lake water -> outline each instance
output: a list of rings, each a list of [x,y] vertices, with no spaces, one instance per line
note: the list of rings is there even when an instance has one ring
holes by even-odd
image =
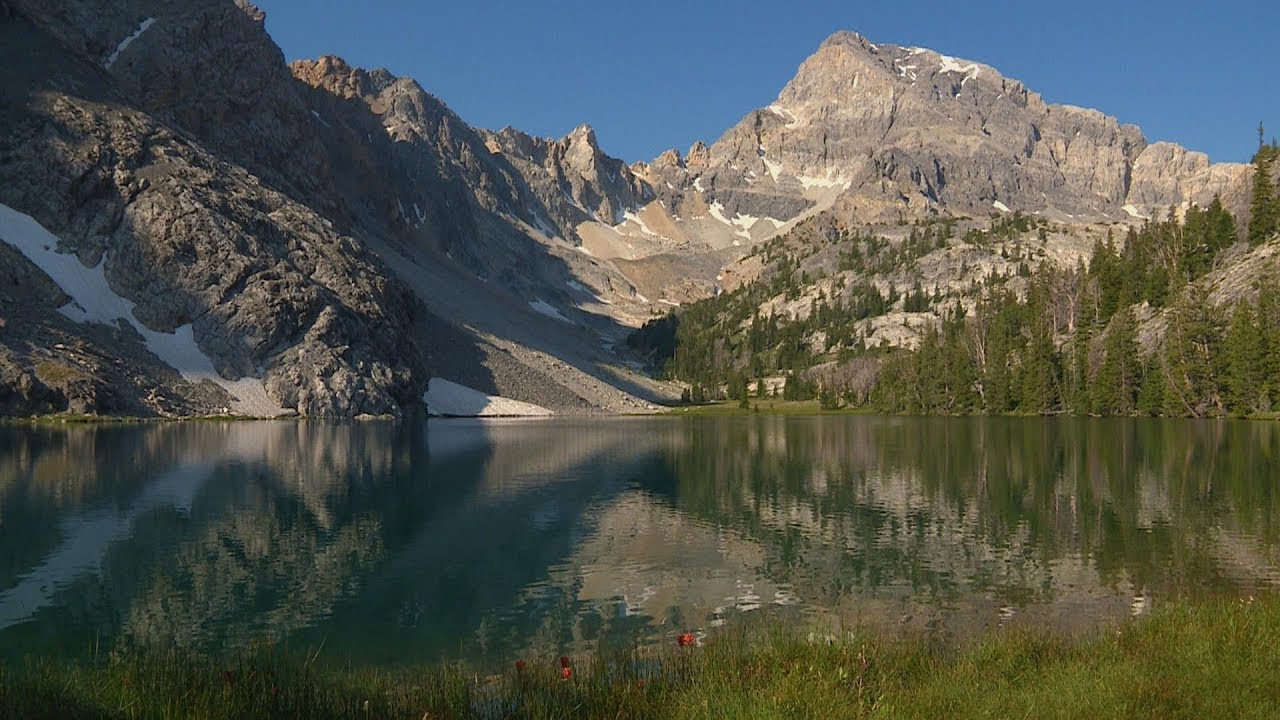
[[[219,652],[270,640],[365,663],[398,664],[457,658],[489,665],[540,653],[585,652],[601,643],[666,642],[679,630],[707,631],[769,614],[810,627],[863,626],[886,632],[959,637],[1016,622],[1080,631],[1145,612],[1172,596],[1272,592],[1280,578],[1280,423],[1125,420],[957,419],[750,416],[725,418],[637,418],[513,421],[203,423],[111,426],[0,427],[0,656],[77,655],[122,645],[161,644]]]

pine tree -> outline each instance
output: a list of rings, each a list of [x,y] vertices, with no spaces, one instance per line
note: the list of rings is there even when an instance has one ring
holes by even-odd
[[[1137,401],[1137,409],[1139,414],[1146,416],[1159,416],[1163,413],[1165,388],[1164,381],[1165,374],[1160,366],[1158,358],[1153,357],[1151,363],[1144,368],[1143,379]]]
[[[957,304],[953,317],[944,323],[944,358],[946,365],[945,375],[947,391],[950,401],[949,412],[958,415],[969,414],[975,411],[978,403],[974,389],[976,378],[976,369],[966,341],[967,335],[963,309]]]
[[[1038,414],[1046,414],[1053,410],[1057,402],[1057,374],[1054,348],[1049,329],[1042,321],[1032,326],[1032,333],[1025,352],[1021,375],[1020,409],[1025,413]]]
[[[1094,382],[1093,389],[1094,411],[1102,415],[1131,415],[1136,407],[1136,396],[1140,381],[1140,366],[1136,337],[1136,323],[1131,309],[1125,307],[1116,313],[1107,329],[1104,341],[1104,358]]]
[[[1207,228],[1209,245],[1214,255],[1231,246],[1237,241],[1237,229],[1234,216],[1223,206],[1220,195],[1215,195],[1208,209]]]
[[[1280,407],[1280,276],[1273,274],[1262,281],[1259,287],[1257,318],[1261,345],[1263,349],[1260,365],[1260,374],[1263,392],[1267,395],[1263,398],[1261,410],[1268,413]]]
[[[997,316],[990,330],[987,340],[987,354],[982,383],[985,411],[989,414],[1002,414],[1008,412],[1011,407],[1010,389],[1009,356],[1011,348],[1009,335],[1005,323]]]
[[[1165,398],[1165,414],[1201,417],[1220,413],[1222,407],[1215,370],[1221,333],[1215,309],[1210,306],[1207,292],[1202,286],[1193,285],[1183,299],[1171,312],[1164,340]]]
[[[1228,326],[1223,343],[1222,374],[1223,398],[1227,411],[1234,415],[1248,415],[1256,409],[1262,390],[1262,367],[1265,349],[1252,305],[1242,299],[1236,305]]]
[[[1248,227],[1248,241],[1251,247],[1259,245],[1267,240],[1280,229],[1280,204],[1277,200],[1274,185],[1271,179],[1271,165],[1276,153],[1274,147],[1261,147],[1253,159],[1254,171],[1252,199],[1250,207],[1250,219]]]
[[[1087,414],[1090,410],[1088,382],[1090,368],[1088,358],[1089,353],[1090,335],[1089,326],[1082,323],[1077,326],[1073,335],[1071,346],[1071,366],[1068,397],[1068,408],[1071,413],[1077,415]]]

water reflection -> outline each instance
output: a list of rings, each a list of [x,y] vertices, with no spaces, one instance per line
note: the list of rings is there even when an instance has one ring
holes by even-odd
[[[1148,609],[1161,599],[1189,592],[1266,592],[1277,583],[1277,481],[1280,477],[1280,428],[1278,424],[1181,421],[739,417],[691,419],[546,420],[529,422],[329,423],[312,422],[0,428],[0,653],[78,653],[119,643],[161,643],[217,650],[266,640],[324,647],[362,661],[398,663],[458,656],[493,661],[520,654],[658,637],[677,628],[714,627],[756,610],[836,617],[892,630],[962,634],[1011,621],[1082,627]]]

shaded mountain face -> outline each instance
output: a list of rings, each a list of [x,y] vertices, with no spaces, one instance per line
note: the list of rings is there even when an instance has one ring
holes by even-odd
[[[605,153],[586,124],[558,140],[473,128],[412,79],[356,68],[335,57],[287,63],[264,29],[262,12],[242,0],[0,0],[0,56],[9,70],[1,81],[0,200],[10,236],[31,224],[55,240],[9,237],[0,248],[0,277],[32,279],[3,289],[0,412],[76,411],[183,415],[218,411],[320,415],[398,413],[419,404],[429,375],[438,372],[522,400],[563,408],[635,409],[639,382],[613,376],[618,342],[630,328],[676,304],[715,294],[752,247],[814,218],[853,226],[956,213],[978,218],[1016,209],[1065,223],[1124,222],[1221,195],[1233,211],[1246,202],[1246,166],[1209,164],[1207,157],[1166,143],[1148,144],[1139,131],[1094,111],[1050,104],[990,67],[918,49],[873,44],[853,33],[840,33],[827,40],[769,106],[751,113],[715,142],[629,166]],[[92,314],[50,264],[69,253],[106,283],[107,300],[128,310]]]
[[[5,305],[5,367],[51,409],[134,414],[186,414],[225,411],[259,414],[345,415],[398,412],[416,403],[427,380],[419,346],[409,331],[416,310],[414,298],[379,263],[319,211],[295,199],[311,196],[322,210],[335,205],[324,161],[282,59],[261,28],[261,15],[228,3],[8,3],[0,29],[5,74],[0,143],[0,203],[6,206],[5,241],[27,251],[5,254],[6,271],[61,290],[63,294],[10,292]],[[75,256],[82,272],[100,273],[106,285],[88,293],[54,269],[59,254]],[[128,309],[113,316],[90,306],[118,304]],[[31,239],[43,229],[54,239],[39,247]],[[228,69],[213,57],[241,55]],[[52,243],[58,253],[40,255]]]

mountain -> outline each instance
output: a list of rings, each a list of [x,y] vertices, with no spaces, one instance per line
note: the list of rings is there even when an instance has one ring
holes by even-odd
[[[1045,103],[1039,95],[988,66],[922,49],[873,43],[854,33],[841,31],[824,42],[771,104],[749,114],[711,146],[696,145],[684,156],[673,150],[634,170],[652,186],[657,199],[650,211],[675,220],[681,233],[716,248],[757,243],[782,234],[804,220],[825,212],[850,223],[884,223],[947,215],[987,216],[994,211],[1020,211],[1071,224],[1140,220],[1165,213],[1169,207],[1205,206],[1219,193],[1233,211],[1242,212],[1247,201],[1248,165],[1209,162],[1207,156],[1167,143],[1148,143],[1138,129],[1092,110]]]
[[[332,56],[288,64],[265,31],[263,13],[243,0],[0,0],[0,55],[11,69],[0,82],[0,281],[0,411],[185,415],[215,413],[331,415],[392,414],[456,407],[460,384],[481,410],[532,405],[553,412],[640,411],[672,398],[677,388],[645,378],[623,339],[646,320],[768,274],[758,249],[803,227],[877,228],[890,237],[906,224],[954,217],[977,226],[1014,211],[1054,223],[1049,252],[1058,262],[1074,262],[1097,234],[1220,197],[1242,218],[1248,203],[1248,165],[1210,164],[1204,155],[1155,142],[1095,111],[1050,104],[990,67],[919,49],[874,44],[853,33],[838,33],[825,42],[770,105],[749,114],[717,141],[630,165],[606,154],[588,124],[558,139],[473,128],[414,80],[354,67]]]
[[[7,243],[1,271],[17,281],[4,294],[5,337],[0,372],[6,379],[3,403],[14,409],[176,415],[221,411],[260,415],[292,410],[307,415],[384,414],[412,401],[427,377],[417,345],[409,338],[415,310],[411,295],[389,280],[382,266],[318,212],[292,197],[323,192],[323,171],[251,174],[244,166],[294,167],[296,158],[308,158],[315,139],[287,120],[297,107],[278,87],[289,80],[261,58],[280,58],[252,16],[226,3],[127,8],[97,3],[5,3],[0,46],[6,71],[0,142],[0,232]],[[201,55],[220,47],[256,73],[232,85],[202,84],[223,65]],[[222,124],[217,119],[244,111],[240,122]]]
[[[0,167],[0,273],[15,280],[2,291],[4,340],[0,345],[0,411],[18,414],[59,411],[139,415],[184,415],[212,413],[333,415],[398,414],[421,407],[431,377],[448,377],[490,396],[503,395],[556,410],[641,409],[659,392],[615,365],[605,345],[622,338],[627,328],[570,307],[610,301],[589,287],[617,288],[624,302],[633,290],[614,268],[599,266],[562,239],[558,249],[533,238],[540,218],[575,217],[556,197],[544,208],[519,174],[486,147],[486,139],[411,81],[351,68],[333,58],[290,68],[263,28],[264,15],[252,5],[215,0],[52,3],[14,0],[0,5],[6,63]]]

